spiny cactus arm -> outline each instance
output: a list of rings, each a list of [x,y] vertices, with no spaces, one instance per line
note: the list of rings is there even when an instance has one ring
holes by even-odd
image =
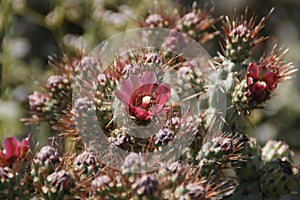
[[[265,25],[267,20],[273,11],[274,9],[273,7],[269,12],[267,16],[262,18],[257,24],[256,21],[256,16],[253,14],[249,20],[247,20],[248,14],[248,9],[246,9],[244,14],[240,16],[240,18],[236,17],[232,19],[228,16],[225,16],[225,20],[222,21],[223,35],[224,41],[222,46],[224,55],[230,60],[235,63],[241,63],[247,59],[251,55],[251,51],[254,46],[268,38],[267,36],[259,36],[259,33]]]

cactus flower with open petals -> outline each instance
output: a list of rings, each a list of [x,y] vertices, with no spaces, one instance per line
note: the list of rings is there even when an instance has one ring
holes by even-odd
[[[171,93],[169,85],[165,83],[159,84],[157,83],[157,79],[154,72],[150,71],[145,73],[141,78],[136,75],[130,76],[128,80],[122,80],[120,90],[117,90],[115,94],[120,101],[124,104],[127,114],[132,118],[140,122],[150,122],[151,118],[155,116],[163,110],[163,108],[169,99]]]
[[[8,137],[4,139],[2,145],[4,149],[2,150],[4,151],[0,151],[0,166],[7,166],[11,167],[15,159],[16,160],[18,158],[23,158],[27,152],[29,148],[29,143],[31,134],[29,134],[27,138],[23,139],[22,142],[21,142],[14,137]]]

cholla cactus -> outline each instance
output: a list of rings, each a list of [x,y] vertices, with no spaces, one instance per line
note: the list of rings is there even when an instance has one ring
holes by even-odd
[[[59,162],[59,156],[57,152],[54,148],[49,145],[42,147],[40,151],[36,154],[35,160],[36,160],[35,162],[41,165],[50,165]]]
[[[275,159],[282,158],[284,158],[292,162],[293,162],[293,158],[295,155],[295,153],[289,149],[289,145],[282,141],[279,141],[269,140],[264,146],[262,149],[262,155],[261,155],[264,161],[269,162]]]
[[[38,195],[41,194],[41,197],[44,193],[48,192],[44,190],[44,185],[46,181],[47,176],[55,171],[57,165],[61,160],[56,150],[52,147],[48,145],[43,147],[42,147],[40,151],[38,152],[33,160],[33,161],[30,174],[33,178],[33,185]],[[46,194],[44,195],[47,196]]]
[[[132,186],[132,187],[136,192],[138,195],[143,196],[155,197],[155,195],[157,199],[158,198],[156,190],[158,190],[159,187],[158,182],[155,178],[150,175],[143,175],[143,176],[136,180],[136,181]]]
[[[255,61],[247,64],[246,60],[251,54],[251,49],[258,43],[267,38],[268,37],[263,37],[257,38],[258,34],[263,27],[268,17],[263,18],[256,26],[254,15],[248,22],[245,18],[246,15],[231,21],[229,17],[225,17],[226,22],[223,22],[224,36],[225,36],[224,55],[220,54],[213,60],[218,69],[218,79],[223,80],[224,84],[223,88],[226,92],[227,97],[228,111],[226,114],[227,124],[226,129],[227,131],[242,132],[245,130],[245,120],[252,110],[262,106],[262,104],[271,98],[271,94],[276,89],[277,84],[289,78],[291,73],[295,72],[294,66],[290,63],[288,63],[283,60],[283,56],[286,52],[276,46],[269,52],[263,55],[257,62]]]
[[[47,185],[43,187],[43,192],[47,194],[48,195],[50,199],[55,198],[62,198],[66,196],[74,186],[76,184],[75,183],[74,179],[70,173],[64,170],[59,170],[61,171],[54,172],[47,177],[47,181],[48,183]]]
[[[268,17],[272,13],[273,9],[272,9],[267,16],[262,18],[260,22],[256,25],[256,17],[252,16],[249,21],[246,19],[247,15],[247,10],[244,12],[246,13],[239,18],[236,18],[232,20],[226,15],[225,20],[223,23],[224,35],[224,53],[227,58],[234,62],[241,63],[251,55],[251,49],[256,45],[266,39],[266,37],[261,37],[257,38],[258,34],[263,27]]]
[[[88,175],[87,176],[91,174],[95,174],[100,170],[100,166],[97,158],[92,152],[84,151],[76,157],[73,163],[73,165],[75,168],[75,170],[85,170],[81,173]]]
[[[203,43],[214,38],[215,36],[219,34],[219,31],[212,32],[208,32],[209,30],[218,20],[213,19],[210,15],[210,11],[203,10],[197,9],[197,5],[196,2],[194,2],[192,11],[189,12],[183,15],[177,22],[176,28],[181,32],[185,33],[190,37],[201,43]]]
[[[239,152],[243,146],[244,141],[240,140],[236,135],[235,137],[227,134],[217,134],[217,136],[210,141],[204,143],[195,160],[199,160],[199,164],[201,171],[200,170],[201,175],[206,176],[211,175],[211,172],[214,171],[214,174],[223,173],[224,169],[228,168],[228,163],[233,163],[238,160],[243,158]]]
[[[166,28],[170,27],[174,23],[174,19],[170,18],[166,16],[161,16],[164,14],[160,13],[155,13],[148,15],[142,23],[142,27],[149,27],[153,28],[155,27]]]
[[[202,185],[198,185],[190,184],[187,186],[188,194],[188,196],[192,199],[205,199],[205,195],[206,193],[205,189]]]
[[[245,120],[253,110],[262,106],[272,95],[277,88],[277,84],[286,80],[294,72],[293,65],[284,61],[283,56],[285,52],[276,47],[256,61],[248,62],[253,47],[266,38],[258,36],[268,17],[263,18],[257,25],[255,16],[247,20],[247,14],[233,20],[227,16],[223,24],[223,54],[219,53],[209,64],[203,64],[202,71],[198,70],[194,62],[174,53],[187,45],[190,36],[196,44],[207,42],[220,32],[212,27],[220,18],[213,19],[206,10],[198,10],[195,3],[191,10],[178,12],[168,15],[166,10],[156,10],[148,14],[139,25],[143,27],[158,27],[171,29],[163,38],[160,50],[152,48],[142,50],[138,49],[116,56],[115,60],[110,62],[104,71],[101,67],[104,62],[99,57],[83,53],[54,62],[60,73],[49,77],[41,92],[35,92],[28,97],[32,118],[24,120],[29,123],[48,121],[57,134],[66,138],[67,143],[75,139],[79,141],[73,149],[55,148],[51,145],[44,146],[30,158],[27,153],[29,149],[29,137],[22,142],[12,138],[5,139],[3,143],[4,150],[0,154],[0,196],[5,198],[78,199],[247,199],[274,199],[291,193],[299,182],[299,172],[293,161],[293,154],[286,143],[271,141],[261,147],[257,140],[246,135]],[[206,95],[215,85],[226,99],[225,105],[226,115],[219,117],[225,126],[212,127],[216,122],[209,117],[213,109],[210,104],[218,98],[209,99]],[[161,160],[154,165],[155,170],[150,172],[146,169],[155,161],[149,161],[146,153],[155,154],[161,153],[163,158],[170,157],[170,160]],[[148,30],[142,39],[155,38],[158,33]],[[120,164],[119,168],[105,162],[108,157],[112,157],[111,161]],[[104,144],[104,148],[97,152],[98,145]],[[113,154],[118,150],[128,154]],[[77,92],[81,94],[78,98],[73,98]],[[83,140],[88,135],[93,139]],[[101,133],[95,131],[100,127]],[[188,140],[192,140],[187,147]],[[195,93],[189,94],[189,90]],[[11,195],[8,191],[14,191]]]
[[[257,180],[259,177],[259,170],[261,166],[263,163],[261,156],[261,148],[256,138],[245,138],[244,141],[243,149],[240,150],[240,154],[244,157],[233,164],[234,168],[236,168],[236,173],[239,178],[241,182],[244,181],[250,181]]]
[[[292,164],[284,159],[280,159],[280,158],[269,162],[264,165],[261,170],[261,190],[265,196],[272,197],[278,197],[282,195],[288,194],[298,183],[299,185],[299,181],[295,175],[298,171],[295,167],[291,165]]]
[[[209,10],[206,8],[202,10],[197,8],[197,4],[198,3],[194,2],[191,10],[184,12],[179,11],[176,9],[170,11],[170,10],[164,8],[158,9],[154,9],[152,13],[146,16],[144,20],[140,23],[141,27],[149,27],[156,28],[154,27],[163,28],[167,28],[175,30],[183,33],[192,38],[200,43],[204,43],[207,41],[211,40],[221,32],[215,31],[211,27],[220,20],[219,19],[215,19],[211,16],[212,10]]]
[[[142,167],[146,164],[144,159],[141,155],[134,153],[130,153],[125,159],[123,165],[122,164],[123,173],[125,174],[129,173],[130,174],[136,170]]]
[[[37,112],[46,112],[42,109],[44,109],[46,100],[47,100],[47,96],[46,95],[39,92],[35,91],[33,94],[28,96],[28,99],[30,107],[31,110]]]
[[[0,167],[0,176],[1,180],[0,185],[1,192],[0,193],[0,197],[3,199],[13,199],[24,198],[28,198],[30,197],[32,192],[33,192],[33,188],[30,186],[31,182],[30,177],[26,174],[26,170],[25,172],[19,171],[22,173],[18,173],[11,169],[7,167],[4,168]]]
[[[170,129],[166,128],[162,129],[160,129],[157,134],[156,134],[154,138],[155,144],[165,144],[173,140],[174,136],[174,132]]]

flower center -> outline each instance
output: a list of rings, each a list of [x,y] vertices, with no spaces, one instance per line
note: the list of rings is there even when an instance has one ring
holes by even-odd
[[[142,103],[145,104],[149,104],[151,101],[151,97],[149,96],[144,96],[142,99]]]
[[[151,102],[151,96],[145,96],[142,98],[142,102],[141,107],[143,108],[147,108]]]
[[[265,81],[258,81],[257,83],[260,87],[265,88],[267,85]]]

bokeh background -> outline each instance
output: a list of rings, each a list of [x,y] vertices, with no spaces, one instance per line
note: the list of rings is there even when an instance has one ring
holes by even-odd
[[[89,51],[98,44],[115,33],[136,27],[151,8],[155,7],[158,3],[150,0],[14,0],[0,0],[0,56],[1,78],[0,115],[0,141],[4,137],[14,135],[20,137],[31,131],[35,133],[33,139],[41,144],[47,144],[48,131],[47,124],[42,124],[38,127],[26,127],[20,120],[28,115],[27,111],[28,107],[27,95],[40,88],[40,84],[44,84],[48,76],[54,73],[55,69],[48,64],[48,56],[55,54],[60,56],[64,53],[72,54],[79,49],[85,49]],[[299,68],[300,64],[300,0],[204,0],[197,1],[199,7],[207,6],[209,8],[214,8],[212,15],[216,17],[227,15],[231,17],[240,15],[248,8],[248,18],[254,11],[258,20],[268,14],[272,7],[276,8],[267,22],[261,34],[271,36],[268,40],[255,47],[253,56],[250,60],[259,58],[263,52],[270,49],[276,44],[289,50],[285,58]],[[293,79],[279,85],[277,92],[269,102],[265,105],[265,109],[255,111],[250,118],[251,122],[248,127],[248,132],[259,139],[263,143],[270,139],[278,139],[286,141],[296,153],[296,163],[300,164],[300,70],[293,75]],[[158,1],[167,9],[173,9],[177,6],[181,9],[186,9],[192,6],[193,0],[184,0],[172,1]],[[212,57],[221,49],[218,42],[209,43],[204,46]]]

